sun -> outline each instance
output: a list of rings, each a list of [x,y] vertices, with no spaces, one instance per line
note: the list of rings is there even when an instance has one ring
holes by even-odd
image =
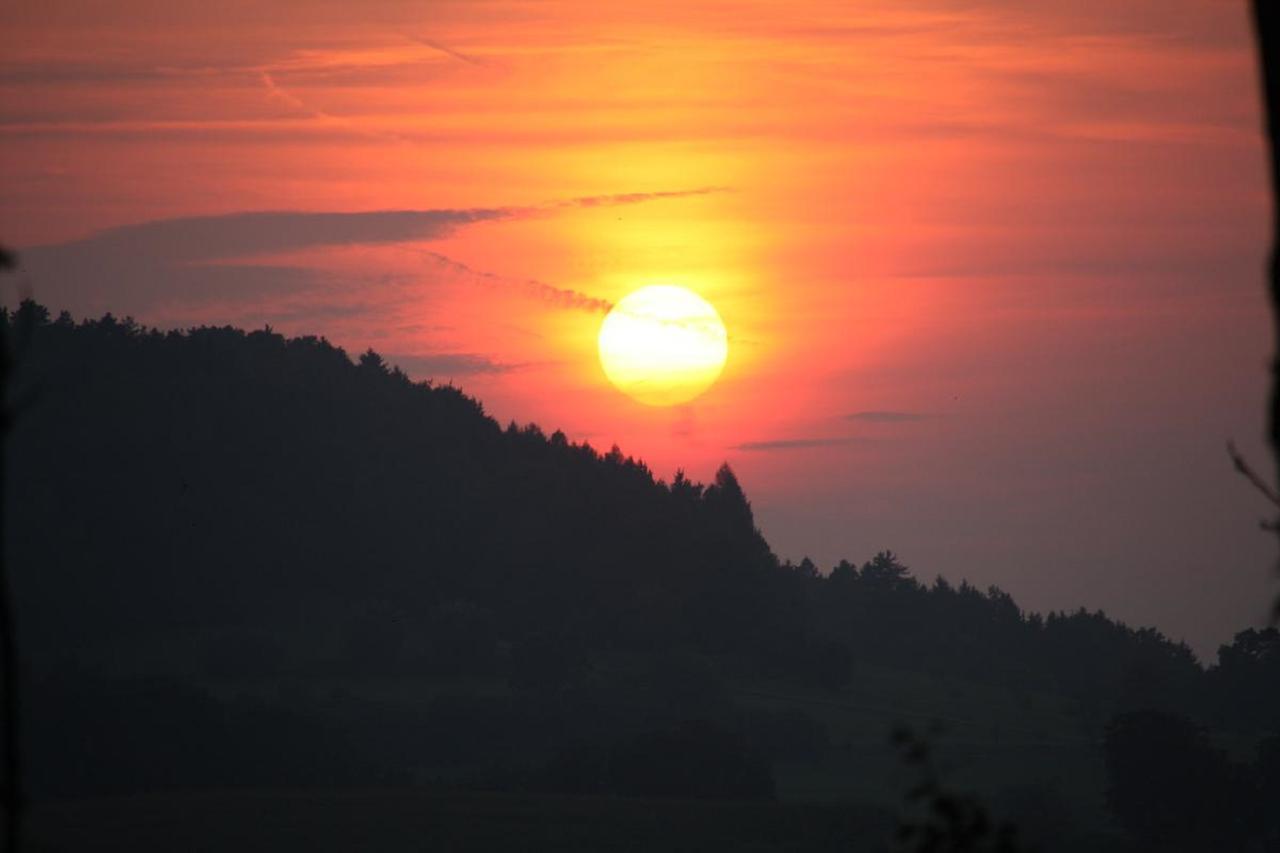
[[[672,406],[692,400],[708,389],[720,375],[728,355],[727,331],[719,315],[711,304],[689,289],[671,285],[652,285],[633,291],[617,303],[603,320],[598,337],[599,358],[605,374],[613,385],[639,402],[653,406]]]

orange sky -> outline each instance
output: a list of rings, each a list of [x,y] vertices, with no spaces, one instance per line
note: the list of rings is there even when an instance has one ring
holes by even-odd
[[[1230,471],[1222,446],[1230,435],[1264,468],[1269,458],[1260,441],[1269,325],[1260,282],[1269,214],[1252,50],[1243,3],[1209,0],[1109,2],[843,2],[628,4],[589,2],[48,2],[19,4],[0,38],[0,238],[24,249],[26,283],[40,300],[81,314],[111,311],[164,327],[223,322],[324,335],[353,351],[372,346],[417,377],[453,378],[500,419],[533,420],[604,448],[615,441],[668,478],[678,466],[703,479],[727,458],[745,481],[765,533],[782,556],[830,563],[893,547],[922,575],[1000,584],[1034,609],[1091,606],[1189,640],[1203,653],[1264,615],[1274,543],[1255,529],[1265,509]],[[691,405],[647,409],[609,387],[594,356],[602,305],[652,282],[681,282],[714,303],[730,330],[730,360],[718,385]]]

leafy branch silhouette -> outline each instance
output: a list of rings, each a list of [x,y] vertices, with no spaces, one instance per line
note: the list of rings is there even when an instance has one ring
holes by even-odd
[[[898,841],[911,853],[1029,853],[1035,849],[1019,843],[1016,827],[1009,821],[996,821],[977,797],[949,789],[944,783],[933,759],[933,748],[928,738],[905,725],[894,729],[890,738],[906,764],[916,768],[919,774],[919,781],[906,792],[905,799],[910,806],[924,806],[924,813],[915,820],[901,820],[897,832]]]

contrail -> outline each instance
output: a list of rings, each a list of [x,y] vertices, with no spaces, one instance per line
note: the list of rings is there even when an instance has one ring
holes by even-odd
[[[592,313],[606,313],[615,306],[611,301],[590,296],[572,289],[555,286],[535,279],[514,279],[488,272],[480,271],[438,253],[424,250],[414,250],[436,263],[458,274],[491,284],[502,285],[514,285],[534,297],[561,307],[582,310]]]
[[[481,67],[487,65],[483,61],[460,52],[443,44],[430,39],[405,33],[406,38],[416,43],[437,51],[462,62]]]
[[[350,119],[328,113],[312,106],[280,86],[268,70],[259,70],[259,76],[270,97],[274,98],[320,122],[339,127],[370,138],[380,139],[408,145],[411,141],[393,132],[369,129]]]
[[[550,207],[593,207],[632,204],[665,199],[693,197],[731,191],[729,187],[708,186],[681,190],[676,190],[614,194],[573,198],[553,203]]]

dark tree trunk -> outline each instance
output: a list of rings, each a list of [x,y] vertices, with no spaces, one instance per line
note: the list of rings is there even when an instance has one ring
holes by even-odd
[[[1280,179],[1280,151],[1275,143],[1280,121],[1280,42],[1276,35],[1276,27],[1280,25],[1280,7],[1271,0],[1253,0],[1253,21],[1258,37],[1258,57],[1262,73],[1262,99],[1266,114],[1268,160],[1271,165],[1272,200],[1274,199],[1277,183]],[[1271,314],[1276,326],[1276,341],[1280,343],[1280,267],[1277,263],[1276,249],[1280,244],[1280,219],[1272,212],[1271,260],[1268,265],[1267,276],[1271,294]],[[1276,471],[1280,474],[1280,357],[1271,357],[1271,404],[1267,422],[1267,435],[1276,453]]]
[[[1280,482],[1280,214],[1275,207],[1280,195],[1280,65],[1280,5],[1272,0],[1251,0],[1253,18],[1258,41],[1262,89],[1265,114],[1273,205],[1272,247],[1268,265],[1268,282],[1277,351],[1272,360],[1272,373],[1267,432],[1269,440],[1276,457],[1277,482]],[[1280,618],[1280,597],[1273,607],[1272,620]]]
[[[1280,132],[1280,37],[1276,34],[1280,23],[1280,5],[1271,0],[1253,0],[1253,14],[1259,46],[1261,75],[1266,122],[1270,171],[1274,197],[1280,175],[1280,146],[1276,135]],[[1280,218],[1273,213],[1273,234],[1272,251],[1269,264],[1269,288],[1273,309],[1273,320],[1276,324],[1276,340],[1280,343],[1280,267],[1277,262],[1277,249],[1280,245]],[[1273,449],[1277,451],[1277,470],[1280,474],[1280,356],[1272,361],[1272,387],[1269,411],[1268,435]]]

